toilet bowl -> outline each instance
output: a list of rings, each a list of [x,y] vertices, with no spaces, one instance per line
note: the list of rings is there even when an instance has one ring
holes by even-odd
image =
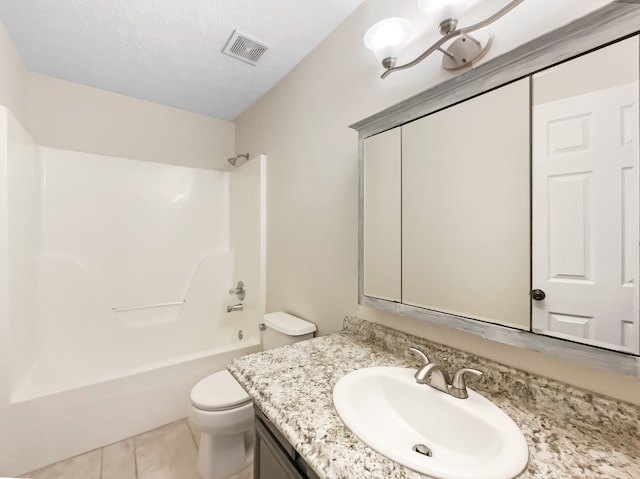
[[[250,433],[253,423],[253,405],[251,399],[227,370],[222,370],[205,378],[194,386],[191,392],[191,407],[189,420],[200,434],[200,441],[197,462],[198,473],[204,479],[223,479],[239,472],[251,462],[252,447]]]
[[[227,370],[223,370],[206,377],[197,383],[191,390],[191,406],[188,420],[200,434],[200,442],[198,450],[197,471],[202,479],[226,479],[239,473],[253,462],[254,433],[253,426],[253,404],[250,397]],[[284,312],[266,314],[263,319],[263,349],[269,349],[312,338],[316,329],[313,324]]]

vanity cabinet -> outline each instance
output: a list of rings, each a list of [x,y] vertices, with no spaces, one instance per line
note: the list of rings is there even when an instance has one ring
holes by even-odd
[[[529,329],[529,223],[529,79],[523,79],[458,104],[402,126],[402,303],[524,329]],[[369,241],[365,231],[365,243]]]
[[[363,216],[364,228],[363,265],[363,295],[371,297],[529,330],[530,221],[529,212],[529,79],[524,79],[411,122],[364,139],[363,177],[364,181]],[[485,121],[489,113],[492,121]]]
[[[640,118],[639,101],[640,59],[640,5],[618,0],[568,26],[545,35],[372,116],[350,126],[359,133],[360,187],[359,304],[444,326],[514,346],[547,352],[640,377]]]
[[[255,433],[254,472],[253,479],[320,479],[288,442],[266,416],[256,406],[255,411]]]

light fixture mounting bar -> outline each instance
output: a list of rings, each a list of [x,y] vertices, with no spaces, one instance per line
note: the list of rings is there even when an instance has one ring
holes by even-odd
[[[461,28],[445,35],[437,41],[421,54],[413,60],[402,65],[394,66],[386,69],[381,76],[382,80],[394,72],[410,68],[416,65],[432,54],[436,50],[443,50],[442,46],[450,40],[456,37],[467,34],[485,27],[494,22],[512,10],[525,0],[513,0],[495,13],[484,20],[467,27]]]

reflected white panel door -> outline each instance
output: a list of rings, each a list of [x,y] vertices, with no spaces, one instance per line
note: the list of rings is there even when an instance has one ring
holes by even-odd
[[[639,254],[638,135],[638,82],[534,106],[533,113],[533,288],[545,290],[545,300],[532,302],[532,327],[536,332],[637,354],[640,348],[638,269]]]

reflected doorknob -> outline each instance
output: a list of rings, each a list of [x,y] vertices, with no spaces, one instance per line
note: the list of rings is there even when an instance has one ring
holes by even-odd
[[[533,300],[540,301],[545,299],[546,295],[544,291],[540,289],[535,289],[531,291],[531,297]]]

